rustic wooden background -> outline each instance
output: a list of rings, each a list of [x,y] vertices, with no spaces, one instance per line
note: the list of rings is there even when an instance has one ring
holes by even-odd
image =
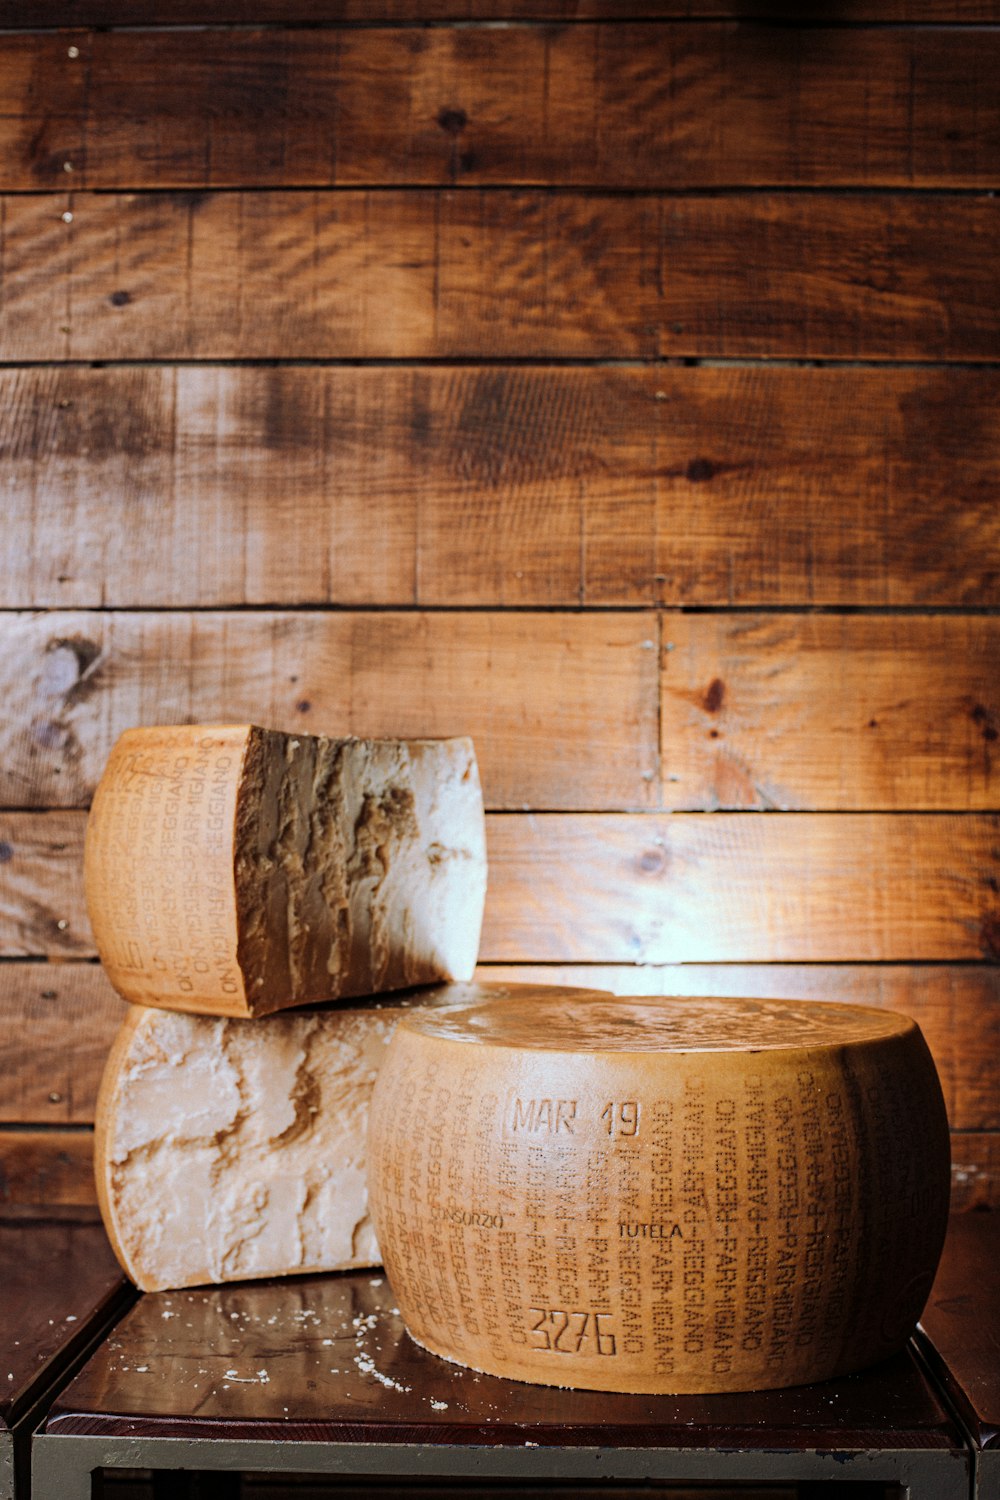
[[[1000,85],[1000,0],[431,0],[214,0],[144,0],[0,0],[0,169],[0,471],[2,475],[0,963],[0,1197],[8,1214],[93,1204],[88,1157],[96,1080],[121,1009],[95,964],[80,892],[84,811],[115,735],[134,722],[233,718],[330,733],[474,733],[488,797],[491,876],[483,974],[601,982],[622,991],[802,995],[879,1003],[917,1016],[938,1059],[953,1127],[957,1207],[1000,1202]]]

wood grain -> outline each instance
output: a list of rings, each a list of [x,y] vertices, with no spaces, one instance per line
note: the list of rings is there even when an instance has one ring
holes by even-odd
[[[81,814],[55,811],[28,816],[13,814],[0,820],[0,956],[9,956],[95,957],[83,900],[82,873],[84,818]]]
[[[877,605],[988,604],[1000,592],[1000,535],[995,496],[1000,477],[1000,422],[992,371],[748,368],[657,371],[657,509],[656,570],[662,602],[703,605]],[[980,558],[967,573],[960,561],[965,555]],[[807,317],[812,315],[813,298],[806,296]]]
[[[21,1207],[37,1205],[70,1207],[92,1205],[97,1201],[93,1172],[93,1131],[88,1129],[70,1130],[49,1130],[25,1129],[0,1131],[0,1217]]]
[[[517,20],[556,21],[619,20],[622,0],[422,0],[418,6],[414,0],[217,0],[212,9],[212,24],[258,25],[287,22],[322,24],[339,22],[472,21]],[[198,0],[34,0],[29,10],[21,0],[0,0],[0,26],[15,28],[128,25],[133,26],[205,25],[205,10]],[[876,21],[970,24],[1000,20],[998,0],[816,0],[808,7],[811,19],[833,23]],[[801,0],[669,0],[629,0],[628,14],[637,18],[714,18],[803,20]]]
[[[149,366],[101,369],[58,367],[0,370],[0,446],[8,523],[0,537],[0,605],[7,607],[290,605],[309,603],[508,606],[690,604],[988,605],[1000,603],[1000,374],[993,370],[718,368],[263,368]]]
[[[679,198],[471,189],[450,192],[393,190],[275,191],[7,195],[0,199],[0,271],[6,287],[0,357],[4,360],[451,358],[822,357],[844,359],[992,360],[1000,333],[1000,309],[993,295],[1000,258],[1000,203],[990,195],[944,196],[761,193]]]
[[[128,1009],[97,964],[60,964],[0,963],[0,1016],[7,1041],[0,1056],[0,1123],[23,1122],[50,1124],[92,1123],[97,1090],[110,1045]]]
[[[670,337],[661,339],[662,352],[760,358],[792,354],[813,357],[919,359],[994,358],[997,346],[992,313],[980,306],[980,276],[993,274],[982,262],[978,271],[972,262],[986,253],[986,206],[982,199],[905,198],[886,194],[868,198],[764,195],[751,201],[735,196],[664,203],[662,264],[669,279]],[[970,235],[962,246],[950,237]]]
[[[678,814],[667,818],[553,814],[547,817],[492,817],[487,824],[491,879],[481,953],[483,960],[633,962],[853,961],[998,957],[1000,819],[984,816]]]
[[[82,1208],[97,1205],[93,1173],[93,1132],[87,1128],[42,1130],[27,1127],[0,1132],[0,1218],[17,1216],[19,1211],[32,1208]],[[952,1210],[958,1212],[987,1207],[1000,1209],[1000,1133],[952,1132]]]
[[[953,1129],[964,1131],[1000,1130],[1000,965],[740,965],[480,965],[476,977],[487,981],[577,985],[610,990],[618,994],[701,995],[795,998],[885,1007],[915,1018],[935,1057]],[[10,1040],[0,1067],[0,1120],[7,1122],[91,1123],[103,1063],[126,1010],[99,966],[89,963],[47,965],[9,960],[0,965],[0,1015]]]
[[[756,186],[991,187],[995,181],[1000,115],[1000,38],[994,29],[814,28],[723,23],[672,25],[620,21],[609,25],[335,29],[72,32],[8,37],[0,61],[0,191],[24,191],[44,185],[100,189],[483,184],[644,189]]]
[[[918,1023],[935,1058],[953,1130],[982,1132],[1000,1129],[1000,965],[783,964],[694,964],[662,965],[482,964],[476,977],[485,981],[591,986],[623,994],[805,999],[884,1007],[911,1016]]]
[[[996,815],[808,814],[550,814],[492,814],[487,820],[490,883],[481,953],[482,962],[625,963],[1000,960],[1000,819]],[[0,842],[8,849],[0,892],[0,953],[6,956],[93,957],[94,949],[83,906],[81,873],[83,812],[8,813],[0,817]]]
[[[659,389],[675,391],[675,370],[662,388],[653,373],[613,369],[249,368],[181,366],[107,369],[39,368],[0,371],[0,443],[10,524],[0,538],[0,602],[9,606],[275,604],[541,605],[654,601],[657,458],[683,466],[701,451],[689,429],[707,398],[713,420],[720,401],[676,390],[687,424],[675,437]],[[999,378],[985,382],[977,405],[1000,406]],[[982,534],[964,567],[977,572],[990,547]],[[985,412],[979,466],[987,463]],[[970,453],[970,480],[982,472]],[[735,392],[729,424],[738,420]]]
[[[847,617],[753,614],[676,614],[666,617],[661,732],[666,806],[675,809],[992,809],[1000,805],[1000,678],[1000,621],[990,617]]]
[[[526,614],[272,613],[196,614],[53,612],[0,617],[0,692],[6,709],[0,736],[0,805],[87,806],[117,735],[138,724],[254,722],[295,733],[414,738],[472,734],[477,748],[488,807],[648,808],[657,804],[657,620],[649,613],[556,616]]]

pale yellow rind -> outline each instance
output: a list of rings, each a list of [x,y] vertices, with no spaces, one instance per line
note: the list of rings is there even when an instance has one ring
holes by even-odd
[[[571,1004],[556,995],[492,1009],[479,1005],[405,1019],[395,1034],[373,1096],[370,1121],[370,1199],[384,1262],[406,1325],[421,1346],[473,1369],[542,1384],[663,1394],[762,1389],[828,1379],[886,1357],[903,1347],[930,1289],[946,1226],[949,1188],[948,1129],[941,1091],[929,1052],[913,1021],[871,1008],[770,1001],[595,998]]]

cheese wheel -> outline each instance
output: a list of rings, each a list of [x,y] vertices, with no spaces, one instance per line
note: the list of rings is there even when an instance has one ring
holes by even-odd
[[[142,1007],[131,1008],[108,1057],[99,1093],[95,1145],[95,1174],[104,1224],[124,1270],[145,1291],[273,1275],[378,1265],[379,1251],[367,1212],[366,1123],[372,1084],[396,1022],[414,1009],[471,1000],[504,1003],[516,990],[504,986],[448,985],[361,1007],[334,1007],[281,1014],[255,1021],[194,1016]]]
[[[290,1006],[381,992],[442,980],[471,978],[477,955],[486,884],[484,816],[474,749],[468,739],[402,742],[295,737],[246,725],[133,728],[118,739],[95,795],[85,842],[85,895],[97,948],[113,986],[131,1002],[207,1014],[258,1016]]]
[[[896,1014],[860,1007],[787,1001],[601,998],[579,1003],[536,997],[530,1004],[478,1005],[406,1017],[398,1027],[374,1092],[370,1122],[369,1196],[384,1263],[408,1330],[427,1350],[477,1370],[536,1383],[638,1393],[691,1393],[763,1389],[821,1380],[854,1370],[902,1348],[928,1294],[945,1233],[949,1188],[948,1130],[942,1095],[930,1054],[915,1023]]]

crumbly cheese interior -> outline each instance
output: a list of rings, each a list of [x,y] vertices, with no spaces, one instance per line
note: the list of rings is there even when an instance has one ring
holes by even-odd
[[[379,1251],[368,1216],[365,1162],[367,1112],[372,1084],[402,1006],[389,1005],[270,1017],[265,1022],[212,1018],[153,1010],[143,1011],[126,1052],[105,1082],[108,1114],[97,1172],[103,1175],[109,1232],[130,1275],[144,1291],[281,1274],[367,1266],[379,1263]]]
[[[478,774],[471,741],[342,741],[253,730],[247,748],[237,817],[235,859],[240,962],[250,1014],[262,1014],[281,1005],[381,992],[444,979],[469,980],[475,966],[486,886],[485,832]]]

